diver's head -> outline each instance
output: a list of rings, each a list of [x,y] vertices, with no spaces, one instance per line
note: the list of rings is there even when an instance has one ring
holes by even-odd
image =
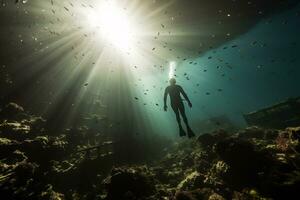
[[[176,79],[175,78],[171,78],[169,81],[170,85],[175,85],[176,83]]]

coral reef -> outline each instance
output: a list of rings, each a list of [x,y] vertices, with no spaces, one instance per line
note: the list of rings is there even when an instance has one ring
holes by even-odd
[[[283,130],[275,130],[256,127],[250,127],[231,133],[221,130],[201,135],[194,140],[176,142],[166,152],[165,156],[160,159],[147,164],[125,165],[115,165],[113,153],[100,151],[104,146],[112,144],[100,138],[93,138],[85,136],[86,128],[70,129],[63,133],[54,136],[48,133],[44,126],[45,120],[40,117],[33,116],[25,112],[22,106],[11,103],[1,110],[0,129],[0,190],[1,198],[6,199],[90,199],[123,200],[196,200],[203,199],[212,200],[235,199],[286,199],[297,196],[300,185],[300,160],[299,151],[300,127],[287,128]],[[90,146],[91,139],[96,146]]]

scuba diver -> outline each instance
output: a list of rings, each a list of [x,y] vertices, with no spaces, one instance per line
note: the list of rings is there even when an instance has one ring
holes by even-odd
[[[169,81],[170,85],[165,89],[164,98],[164,110],[167,111],[167,107],[166,103],[168,94],[170,97],[171,102],[171,106],[176,116],[176,118],[179,128],[179,133],[180,137],[185,136],[186,136],[186,133],[182,127],[181,122],[180,115],[180,113],[186,125],[187,129],[187,133],[189,138],[194,137],[195,135],[190,127],[188,123],[187,117],[186,117],[184,105],[180,94],[182,94],[186,101],[187,101],[190,108],[192,107],[192,104],[181,86],[176,84],[176,79],[172,77]]]

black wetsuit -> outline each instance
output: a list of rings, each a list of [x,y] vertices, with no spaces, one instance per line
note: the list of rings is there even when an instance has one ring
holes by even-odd
[[[166,99],[168,94],[170,95],[171,105],[172,108],[176,115],[176,118],[179,125],[181,126],[180,122],[180,118],[179,113],[179,111],[184,121],[187,125],[188,127],[187,117],[186,117],[184,105],[180,94],[182,94],[186,100],[190,103],[190,102],[186,94],[181,86],[177,85],[171,85],[165,88],[164,100],[166,103]]]
[[[177,110],[184,111],[184,106],[181,97],[180,93],[184,93],[184,92],[181,86],[177,85],[171,85],[173,86],[168,86],[165,91],[165,93],[170,95],[171,105],[172,108],[175,113],[179,111]]]

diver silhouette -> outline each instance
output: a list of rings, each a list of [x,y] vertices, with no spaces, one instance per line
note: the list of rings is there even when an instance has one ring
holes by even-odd
[[[176,84],[176,79],[172,77],[169,81],[170,85],[166,87],[164,95],[164,110],[167,111],[167,107],[166,103],[168,94],[170,97],[171,102],[171,106],[176,116],[176,118],[179,128],[179,134],[182,138],[182,136],[186,136],[186,132],[183,129],[181,124],[180,113],[182,117],[185,124],[186,124],[188,136],[190,138],[195,136],[195,135],[190,127],[188,123],[187,117],[186,117],[184,105],[180,94],[182,94],[185,99],[188,103],[189,107],[192,107],[192,104],[181,86]]]

